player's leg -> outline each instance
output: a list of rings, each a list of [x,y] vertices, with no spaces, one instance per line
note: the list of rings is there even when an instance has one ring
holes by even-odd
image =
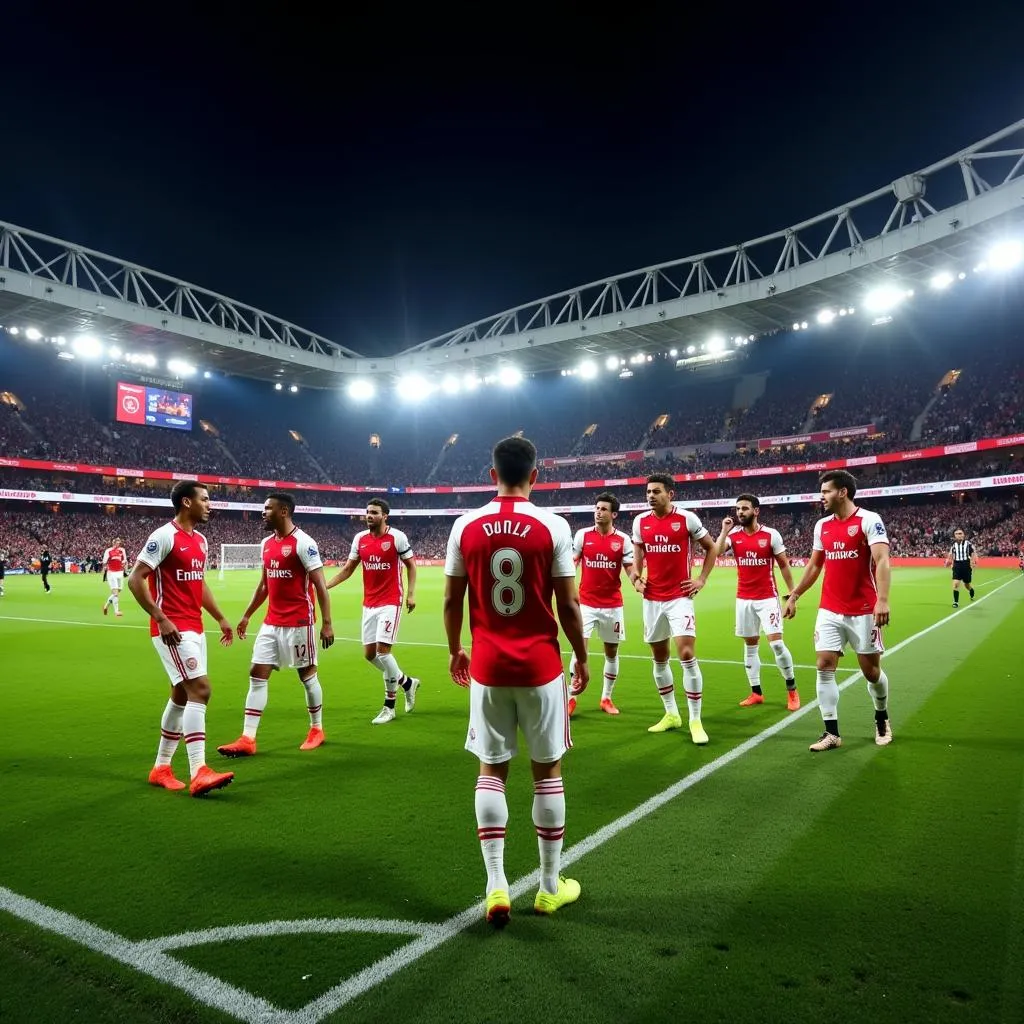
[[[122,576],[119,574],[116,586],[113,587],[111,591],[111,598],[116,618],[117,617],[121,617],[122,613],[120,611],[119,600]]]
[[[859,666],[867,684],[867,689],[874,707],[875,729],[875,741],[878,746],[885,746],[892,742],[892,732],[888,712],[889,681],[881,665],[881,655],[885,649],[881,628],[876,626],[871,615],[858,616],[857,632],[858,634],[855,646]]]
[[[564,679],[560,677],[540,687],[515,687],[518,721],[530,750],[531,768],[534,784],[533,819],[537,835],[540,867],[540,882],[534,905],[535,913],[547,915],[580,898],[579,882],[560,876],[560,864],[565,832],[566,810],[564,788],[561,770],[561,759],[572,744],[566,705],[566,692]]]
[[[597,610],[591,606],[580,605],[583,628],[583,636],[585,640],[589,641],[597,621]],[[568,713],[571,717],[575,713],[577,705],[577,697],[570,692],[568,704]],[[577,661],[574,651],[570,659],[568,676],[571,681],[575,674]]]
[[[322,745],[325,739],[322,722],[323,698],[322,688],[318,676],[318,652],[316,644],[317,639],[313,625],[304,628],[293,630],[292,652],[294,656],[291,665],[297,669],[300,681],[304,687],[306,704],[309,717],[309,729],[306,739],[300,746],[300,750],[312,750]],[[305,641],[297,641],[300,635],[304,637]]]
[[[237,741],[217,747],[218,753],[227,757],[240,757],[256,755],[257,750],[256,739],[259,726],[267,705],[269,693],[269,679],[273,669],[278,667],[277,647],[273,632],[274,627],[262,626],[254,644],[253,661],[249,670],[249,685],[245,701],[243,716],[243,732]]]
[[[743,665],[751,692],[740,703],[741,708],[763,704],[763,696],[760,680],[759,629],[751,600],[738,598],[735,603],[735,635],[743,640]]]
[[[160,736],[156,758],[148,780],[150,784],[171,790],[180,790],[185,788],[185,784],[173,776],[172,759],[182,737],[182,722],[187,696],[183,687],[172,682],[168,701],[161,717]]]
[[[952,578],[953,602],[953,607],[956,608],[959,606],[959,598],[960,580],[956,569],[954,568]]]
[[[682,669],[684,690],[687,698],[689,725],[692,741],[697,745],[704,745],[709,742],[701,720],[703,680],[701,670],[695,654],[695,619],[692,600],[685,598],[676,600],[681,603],[673,615],[673,638]]]
[[[794,672],[794,664],[792,655],[784,641],[780,626],[779,631],[768,633],[767,638],[775,659],[777,667],[784,680],[787,692],[787,711],[797,711],[801,706],[800,698],[796,686]]]
[[[517,721],[514,697],[509,687],[488,687],[472,680],[470,687],[470,716],[465,748],[479,760],[479,771],[475,788],[475,811],[480,845],[486,872],[486,919],[497,927],[503,927],[509,918],[511,904],[504,867],[504,851],[508,812],[505,792],[509,762],[517,751]]]
[[[841,616],[819,609],[815,625],[816,668],[817,672],[816,687],[819,707],[825,730],[817,742],[810,746],[811,751],[818,752],[838,748],[841,744],[838,719],[839,692],[835,677],[839,656],[845,645],[846,640]]]
[[[671,635],[669,622],[664,610],[664,602],[651,601],[643,599],[644,640],[650,647],[652,656],[654,681],[663,704],[664,712],[663,717],[653,726],[649,727],[648,732],[662,732],[682,727],[682,722],[677,705],[670,659],[670,639]]]
[[[618,715],[619,711],[613,700],[613,693],[619,670],[619,646],[621,639],[613,642],[604,641],[604,652],[605,656],[603,670],[602,693],[600,703],[601,710],[610,715]]]
[[[968,591],[971,600],[975,600],[975,590],[973,586],[973,569],[968,565],[965,570],[964,584]]]

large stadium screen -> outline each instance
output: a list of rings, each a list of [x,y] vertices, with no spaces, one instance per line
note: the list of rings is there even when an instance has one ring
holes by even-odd
[[[115,419],[119,422],[183,430],[192,430],[193,395],[186,393],[181,393],[161,388],[132,384],[120,381],[116,385],[116,410]]]

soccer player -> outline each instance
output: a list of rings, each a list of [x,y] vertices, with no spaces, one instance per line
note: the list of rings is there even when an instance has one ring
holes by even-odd
[[[885,526],[879,516],[854,504],[857,482],[846,470],[831,470],[820,476],[822,502],[826,517],[818,520],[814,529],[812,554],[799,582],[791,592],[783,612],[786,619],[795,617],[798,598],[814,584],[824,567],[824,576],[815,628],[817,694],[825,731],[809,750],[819,752],[841,747],[838,719],[839,692],[835,679],[838,658],[848,643],[853,647],[875,709],[875,743],[882,747],[893,740],[887,709],[889,683],[879,661],[884,648],[882,630],[890,620],[889,598],[890,584],[889,542]]]
[[[703,679],[695,653],[695,615],[693,598],[706,584],[717,557],[717,547],[698,517],[690,510],[678,510],[673,503],[675,480],[668,474],[653,474],[647,478],[646,495],[650,510],[639,514],[633,521],[634,564],[629,574],[634,587],[643,598],[644,639],[651,647],[654,677],[664,708],[663,718],[647,731],[658,733],[679,728],[683,725],[676,701],[674,682],[670,662],[670,640],[674,641],[681,664],[692,741],[698,745],[708,744],[708,738],[701,721]],[[699,544],[704,551],[702,570],[697,578],[691,576],[693,543]]]
[[[483,507],[462,515],[453,526],[448,543],[445,570],[444,621],[450,654],[449,667],[453,681],[470,690],[470,717],[466,748],[481,762],[474,796],[478,834],[487,874],[486,920],[502,928],[510,916],[510,899],[504,867],[504,846],[508,812],[505,790],[510,760],[518,752],[517,729],[521,729],[529,749],[534,786],[533,817],[539,846],[540,884],[534,903],[535,913],[548,915],[579,898],[580,884],[559,874],[565,826],[565,800],[560,761],[571,744],[564,675],[558,639],[559,621],[575,655],[574,691],[581,694],[589,681],[588,657],[576,587],[571,534],[566,520],[528,501],[537,477],[536,448],[523,437],[501,439],[493,450],[491,477],[498,495]],[[461,636],[467,591],[469,607],[472,660],[463,648]],[[552,611],[552,595],[557,607],[558,623]]]
[[[633,564],[633,545],[629,535],[613,527],[621,504],[616,496],[608,491],[596,497],[594,513],[594,528],[577,530],[573,540],[573,554],[576,564],[582,566],[579,594],[584,638],[588,641],[596,626],[604,646],[605,658],[600,709],[609,715],[618,715],[619,711],[611,699],[619,669],[618,646],[626,640],[621,587],[622,568]],[[571,717],[576,709],[577,695],[570,693],[568,711]],[[571,660],[569,670],[570,678],[575,675],[575,660]]]
[[[945,568],[952,568],[953,594],[953,607],[958,609],[961,583],[967,588],[972,602],[975,597],[975,590],[972,585],[973,569],[977,567],[977,560],[974,545],[966,539],[965,531],[959,528],[954,531],[954,541],[945,561]]]
[[[754,494],[741,494],[736,499],[735,510],[739,525],[735,526],[732,517],[722,519],[722,530],[715,544],[719,557],[729,550],[734,554],[737,566],[736,636],[744,638],[744,665],[751,691],[739,706],[746,707],[764,704],[760,678],[759,635],[764,630],[787,689],[787,710],[796,712],[801,705],[794,678],[793,659],[783,640],[782,612],[773,568],[778,565],[789,593],[795,588],[792,573],[782,536],[772,528],[762,526],[759,521],[760,501]]]
[[[52,589],[48,579],[52,566],[52,559],[47,547],[44,547],[40,556],[40,573],[45,593],[49,593]]]
[[[205,580],[208,546],[206,539],[195,527],[208,521],[210,513],[210,498],[206,487],[193,481],[179,481],[170,492],[175,518],[151,533],[128,579],[128,588],[139,604],[150,617],[152,642],[170,679],[171,694],[161,720],[161,734],[156,761],[148,779],[152,785],[171,790],[182,790],[185,785],[174,777],[170,762],[183,734],[190,769],[190,794],[197,798],[232,782],[234,773],[216,773],[205,764],[205,717],[211,689],[207,672],[207,648],[201,612],[205,609],[216,621],[221,631],[221,646],[231,646],[234,630],[219,608]]]
[[[265,601],[269,601],[268,612],[255,640],[243,720],[243,735],[235,742],[218,747],[218,753],[230,757],[250,756],[256,754],[256,736],[268,699],[268,682],[273,669],[294,668],[304,688],[310,723],[308,734],[299,749],[305,751],[317,749],[325,740],[322,724],[322,689],[318,678],[313,591],[320,605],[320,642],[326,651],[334,642],[329,596],[323,571],[323,565],[316,542],[293,523],[295,503],[293,495],[283,492],[272,492],[265,501],[263,512],[264,529],[271,533],[262,543],[262,572],[260,581],[236,628],[237,637],[245,640],[250,617]]]
[[[365,518],[367,529],[355,534],[347,562],[327,584],[329,589],[347,580],[362,563],[364,595],[362,619],[362,638],[365,658],[379,669],[384,676],[385,698],[384,705],[371,724],[378,725],[394,722],[397,690],[400,686],[404,691],[404,711],[413,712],[421,680],[404,674],[391,651],[397,640],[403,603],[410,614],[415,608],[416,566],[411,546],[405,533],[389,526],[390,505],[383,499],[372,499],[367,503]],[[404,562],[408,577],[408,594],[403,596],[402,569]]]
[[[123,546],[122,538],[116,537],[111,547],[105,550],[102,560],[102,565],[110,591],[109,595],[102,608],[103,614],[107,615],[109,605],[113,605],[116,617],[122,617],[119,607],[119,597],[123,582],[124,567],[127,560],[127,553]]]

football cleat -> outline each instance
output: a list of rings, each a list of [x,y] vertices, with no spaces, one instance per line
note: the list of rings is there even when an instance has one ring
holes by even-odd
[[[616,707],[611,698],[602,698],[599,705],[601,710],[607,714],[612,715],[619,715],[620,713],[618,708]]]
[[[416,702],[417,692],[420,687],[421,683],[420,679],[416,678],[410,678],[410,684],[408,689],[404,690],[405,698],[405,702],[404,709],[405,713],[409,713],[413,711]]]
[[[102,612],[105,617],[108,613],[108,604],[105,603],[102,607]]]
[[[787,691],[787,710],[791,712],[799,710],[801,706],[800,698],[797,689]]]
[[[826,731],[822,735],[819,740],[809,746],[809,750],[813,752],[821,752],[841,747],[841,737]]]
[[[375,725],[386,724],[394,721],[396,717],[395,709],[384,706],[371,723]]]
[[[692,740],[695,745],[706,745],[709,741],[708,737],[699,719],[689,721],[689,728]]]
[[[666,713],[658,723],[648,728],[647,732],[654,733],[659,733],[680,728],[682,724],[681,716],[677,713]]]
[[[232,743],[220,746],[217,749],[218,753],[226,757],[234,758],[252,756],[256,754],[257,750],[255,739],[242,734],[240,738]]]
[[[749,707],[764,704],[764,699],[763,694],[752,693],[739,703],[739,707]]]
[[[190,789],[190,795],[194,797],[203,796],[215,790],[223,788],[230,784],[235,776],[233,772],[218,773],[203,764],[191,780]]]
[[[174,777],[171,765],[161,765],[153,768],[149,774],[148,780],[149,784],[158,787],[173,791],[183,790],[186,784]]]
[[[577,698],[571,695],[568,700],[567,707],[567,712],[570,717],[573,716],[577,708]]]
[[[884,746],[888,745],[892,742],[893,738],[890,721],[887,719],[881,722],[876,720],[876,726],[875,743],[879,746]]]
[[[509,921],[511,908],[508,890],[497,889],[487,893],[485,920],[496,928],[500,929],[505,927]]]
[[[554,894],[539,890],[535,898],[534,909],[535,914],[542,915],[549,915],[554,913],[562,907],[578,900],[581,892],[581,887],[579,882],[573,879],[566,878],[560,875],[558,881],[558,892]]]
[[[325,736],[322,727],[315,726],[310,728],[305,741],[300,745],[299,750],[306,751],[316,749],[325,742]]]

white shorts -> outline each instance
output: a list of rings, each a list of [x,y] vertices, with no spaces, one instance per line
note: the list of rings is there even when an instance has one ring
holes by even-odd
[[[534,687],[512,686],[486,686],[473,680],[470,687],[470,721],[465,748],[484,763],[496,764],[508,761],[518,753],[517,728],[522,730],[532,760],[542,763],[558,761],[572,745],[567,707],[568,696],[564,676],[560,675],[549,683]]]
[[[181,633],[181,642],[176,646],[166,645],[159,636],[152,638],[154,646],[173,686],[185,679],[195,679],[207,675],[207,643],[205,634],[189,631]]]
[[[314,625],[295,627],[274,626],[263,624],[256,637],[253,648],[252,663],[256,665],[270,665],[278,669],[292,668],[299,669],[317,665],[317,632]]]
[[[848,643],[857,654],[879,654],[885,651],[881,628],[875,625],[873,614],[868,614],[855,616],[838,614],[824,609],[819,609],[815,624],[814,642],[816,651],[835,652],[841,653]]]
[[[596,626],[599,638],[605,643],[616,644],[626,641],[623,607],[601,608],[581,605],[584,638],[589,640]]]
[[[653,643],[680,636],[696,636],[694,606],[692,598],[682,597],[666,601],[643,600],[644,643]]]
[[[397,641],[401,614],[401,606],[382,606],[373,608],[363,607],[362,614],[362,641],[364,645],[381,643],[391,645]]]
[[[107,583],[112,591],[123,589],[123,571],[113,572],[108,570],[107,575]]]
[[[757,637],[762,630],[766,635],[781,634],[783,630],[782,612],[778,598],[768,599],[736,599],[735,635],[739,637]]]

